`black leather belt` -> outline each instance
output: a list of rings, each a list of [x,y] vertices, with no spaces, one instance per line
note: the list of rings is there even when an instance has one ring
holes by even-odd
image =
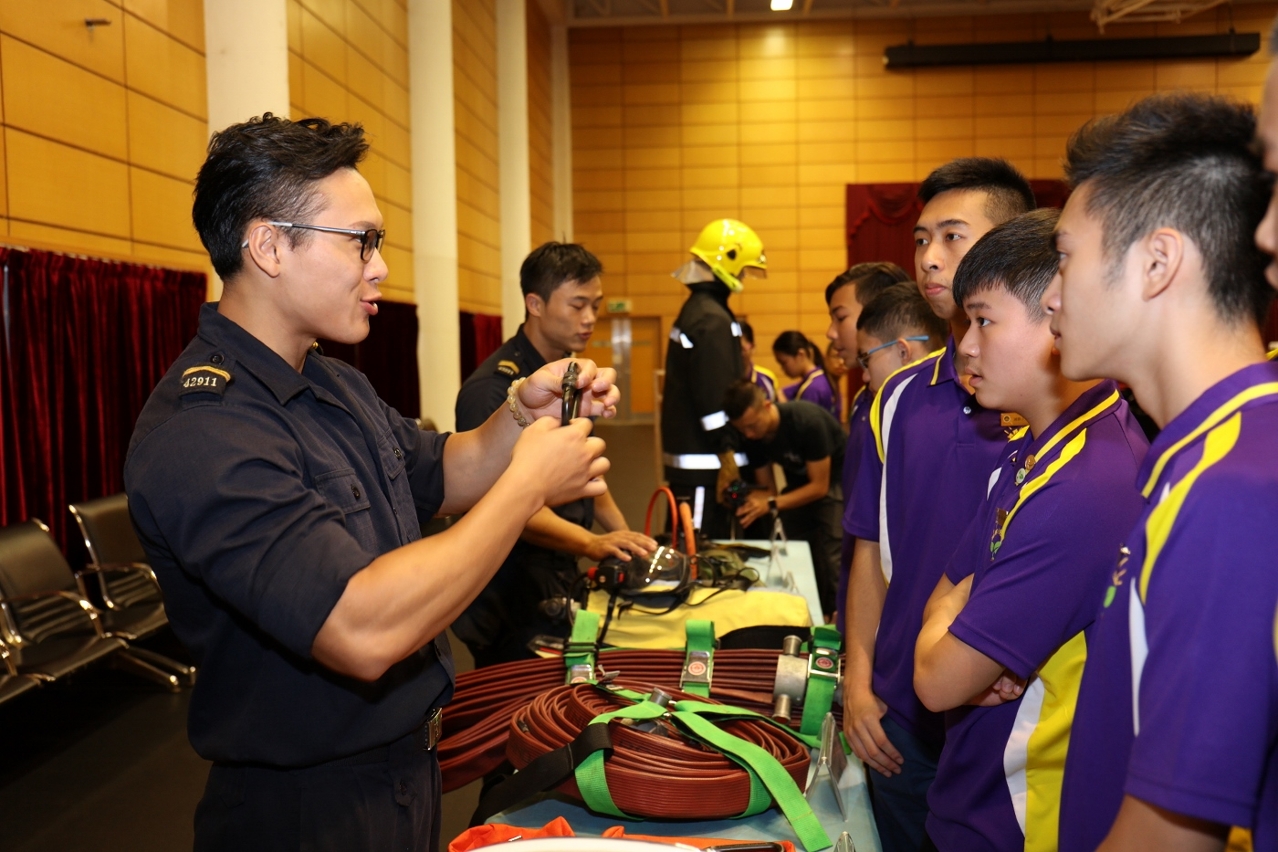
[[[437,708],[428,713],[423,723],[413,732],[413,739],[415,747],[423,751],[433,751],[442,737],[442,708]]]

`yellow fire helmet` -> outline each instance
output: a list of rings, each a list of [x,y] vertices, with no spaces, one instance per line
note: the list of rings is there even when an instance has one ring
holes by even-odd
[[[701,232],[690,252],[708,265],[715,275],[734,292],[739,292],[743,289],[742,272],[747,266],[766,271],[766,261],[762,241],[753,229],[741,221],[727,218],[710,222]]]

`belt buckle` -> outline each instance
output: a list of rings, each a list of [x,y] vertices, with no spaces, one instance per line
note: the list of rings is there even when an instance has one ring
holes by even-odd
[[[433,751],[442,737],[442,708],[437,708],[431,711],[423,723],[419,735],[422,751]]]

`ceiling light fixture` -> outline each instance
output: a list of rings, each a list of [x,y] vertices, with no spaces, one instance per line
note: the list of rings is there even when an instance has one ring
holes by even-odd
[[[789,11],[793,5],[793,0],[771,0],[770,7],[772,11]]]

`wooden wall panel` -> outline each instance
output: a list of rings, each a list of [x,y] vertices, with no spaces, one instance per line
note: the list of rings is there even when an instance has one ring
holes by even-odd
[[[497,131],[496,25],[494,0],[452,0],[453,29],[459,278],[459,307],[463,312],[501,314],[500,269],[499,153]]]
[[[1185,88],[1219,92],[1257,103],[1269,60],[1267,45],[1250,59],[1072,64],[885,71],[882,49],[912,39],[918,44],[1008,40],[1096,38],[1095,28],[1082,13],[1021,16],[574,29],[569,32],[575,237],[605,261],[609,295],[630,296],[636,314],[661,315],[667,331],[685,295],[668,274],[682,263],[702,226],[719,217],[741,218],[761,233],[769,261],[768,279],[751,282],[732,305],[755,325],[761,363],[773,366],[769,347],[778,332],[795,327],[821,343],[827,323],[822,290],[845,264],[844,186],[852,182],[916,181],[950,158],[972,155],[1008,157],[1031,178],[1058,178],[1066,137],[1083,122],[1156,91]],[[1180,25],[1115,25],[1112,37],[1227,32],[1230,10],[1223,6]],[[1232,26],[1268,34],[1278,3],[1234,7]]]
[[[14,128],[5,128],[9,202],[8,211],[11,218],[36,223],[52,225],[128,240],[131,236],[128,170],[127,164],[20,131]]]
[[[384,216],[387,234],[383,256],[391,271],[381,289],[388,301],[415,302],[411,226],[411,155],[407,83],[407,7],[399,0],[288,0],[289,67],[291,111],[294,118],[317,116],[336,122],[359,122],[365,129],[371,150],[359,169],[372,188]]]
[[[27,0],[0,0],[0,32],[13,36],[47,52],[121,83],[125,81],[124,32],[120,7],[106,0],[60,0],[56,3],[38,3]],[[108,19],[111,25],[89,29],[84,24],[85,19]]]
[[[190,115],[207,120],[207,90],[203,55],[145,22],[131,15],[124,15],[126,82],[129,87]]]
[[[0,149],[7,185],[0,184],[6,236],[11,242],[36,241],[47,247],[207,269],[207,258],[190,223],[191,190],[207,141],[202,2],[187,0],[65,0],[52,4],[0,0],[0,89],[3,93],[3,145]],[[108,25],[85,27],[85,18],[106,18]]]
[[[128,141],[126,91],[124,86],[8,36],[0,35],[0,81],[4,87],[5,124],[16,128],[122,161],[128,159]]]
[[[553,239],[563,237],[554,233],[554,181],[551,61],[551,31],[538,0],[526,0],[528,74],[531,206],[531,245],[535,247]]]

